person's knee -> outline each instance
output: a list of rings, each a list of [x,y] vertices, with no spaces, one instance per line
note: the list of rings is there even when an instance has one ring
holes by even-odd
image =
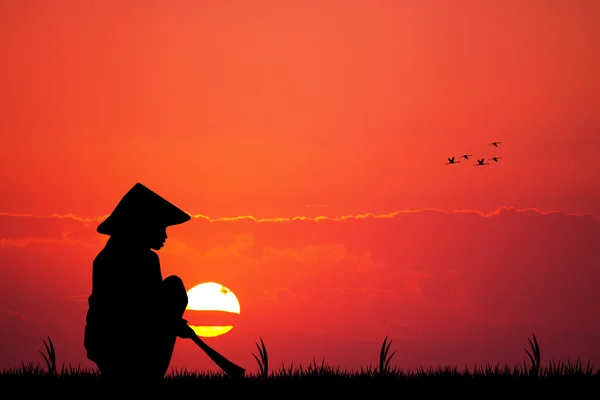
[[[175,275],[170,275],[172,276],[169,276],[163,280],[164,285],[175,288],[185,291],[185,286],[182,279],[179,277]]]
[[[171,301],[175,301],[179,308],[185,309],[188,303],[187,291],[186,290],[182,279],[175,275],[171,275],[163,280],[164,290],[166,295]]]

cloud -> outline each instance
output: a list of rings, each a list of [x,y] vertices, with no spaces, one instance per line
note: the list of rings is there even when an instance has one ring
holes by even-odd
[[[475,214],[484,217],[489,217],[498,215],[509,212],[532,213],[545,215],[593,216],[589,214],[566,213],[554,210],[546,211],[532,207],[526,208],[520,208],[509,206],[503,206],[497,208],[491,212],[487,213],[478,210],[470,209],[445,210],[433,208],[406,210],[401,210],[388,213],[376,214],[367,212],[359,214],[342,216],[320,216],[312,217],[302,216],[265,218],[248,215],[212,218],[206,215],[187,212],[193,219],[198,219],[210,222],[227,222],[243,220],[249,220],[260,223],[267,222],[313,221],[343,221],[347,220],[372,218],[379,219],[387,219],[396,217],[403,214],[409,214],[425,212],[435,212],[447,214]],[[100,223],[109,216],[107,215],[92,217],[84,217],[75,215],[71,213],[61,214],[56,213],[44,216],[27,213],[12,213],[0,212],[0,217],[17,218],[46,219],[71,220],[84,223]],[[337,207],[339,206],[317,205],[308,205],[305,207]]]
[[[302,296],[301,296],[296,293],[294,293],[286,288],[282,288],[277,290],[264,290],[260,292],[264,299],[268,301],[275,302],[289,302],[295,300],[304,300]]]
[[[64,215],[54,214],[46,217],[42,217],[29,214],[16,214],[0,213],[0,247],[25,247],[35,244],[54,244],[77,245],[83,246],[97,244],[101,243],[102,237],[95,232],[96,224],[91,222],[95,220],[91,218],[81,218],[70,214]]]
[[[26,316],[19,312],[8,310],[9,309],[0,308],[0,324],[10,324],[13,320],[19,321],[22,323],[27,324],[29,323],[28,319]]]

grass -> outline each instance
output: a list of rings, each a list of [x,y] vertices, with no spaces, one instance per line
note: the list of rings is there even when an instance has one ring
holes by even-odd
[[[388,375],[390,372],[390,363],[392,358],[396,352],[395,351],[390,355],[388,355],[392,341],[388,343],[387,342],[388,337],[386,336],[382,345],[380,353],[379,368],[379,374],[383,376],[384,375]]]
[[[600,369],[594,368],[589,362],[585,364],[580,361],[551,361],[542,366],[540,347],[536,336],[532,335],[529,340],[529,349],[524,348],[529,360],[513,366],[495,364],[461,369],[454,366],[440,366],[410,370],[405,370],[391,365],[391,361],[396,352],[390,353],[392,341],[385,338],[381,347],[378,365],[361,367],[357,370],[350,370],[335,366],[327,365],[323,359],[319,364],[316,360],[307,365],[283,365],[279,368],[270,370],[267,348],[262,338],[255,344],[259,355],[252,353],[257,363],[257,372],[248,372],[244,380],[235,384],[266,393],[268,389],[287,390],[317,389],[327,386],[335,386],[337,391],[344,389],[351,393],[360,388],[369,388],[371,394],[375,390],[389,388],[390,385],[401,385],[406,388],[414,384],[424,387],[444,385],[469,384],[476,387],[483,383],[504,386],[512,384],[541,383],[574,383],[578,384],[587,383],[600,384]],[[103,382],[97,370],[63,365],[57,369],[55,349],[49,336],[47,341],[43,341],[46,352],[40,351],[45,365],[38,363],[24,363],[19,367],[0,371],[0,387],[4,387],[8,384],[57,384],[62,387],[92,386]],[[167,375],[164,383],[172,388],[178,388],[199,385],[205,388],[212,387],[229,388],[234,383],[222,373],[194,371],[179,369]]]
[[[256,341],[255,344],[259,352],[259,356],[256,356],[253,352],[252,354],[257,362],[259,369],[258,377],[259,376],[262,378],[268,378],[269,373],[269,369],[268,356],[267,349],[261,337],[260,339],[261,345],[260,347]]]
[[[46,353],[40,351],[40,353],[43,357],[47,367],[47,373],[51,375],[56,375],[57,371],[56,366],[56,359],[55,350],[51,339],[48,335],[48,342],[43,341],[46,351]]]

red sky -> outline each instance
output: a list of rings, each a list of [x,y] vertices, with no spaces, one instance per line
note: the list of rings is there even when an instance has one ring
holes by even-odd
[[[599,365],[600,257],[600,179],[597,161],[600,121],[600,58],[598,52],[600,4],[594,0],[456,1],[194,1],[12,1],[0,4],[0,150],[0,330],[0,369],[39,359],[42,338],[49,333],[57,345],[59,360],[87,365],[81,336],[91,281],[91,262],[106,239],[95,233],[96,218],[110,213],[122,195],[138,180],[192,214],[209,216],[169,230],[170,239],[160,253],[164,274],[179,274],[189,287],[211,279],[232,288],[242,303],[242,312],[230,334],[208,341],[233,360],[253,370],[254,341],[263,336],[275,364],[321,360],[350,367],[377,362],[379,345],[387,334],[394,342],[400,366],[522,361],[527,337],[533,330],[541,341],[543,357],[593,358]],[[180,342],[172,364],[192,368],[214,368],[190,343]],[[446,158],[465,153],[478,157],[502,156],[500,163],[473,169],[474,159],[446,167]],[[259,219],[327,216],[333,220],[254,221],[218,219],[246,215]],[[379,216],[409,210],[389,218],[334,218],[370,214]],[[487,145],[494,140],[504,142],[496,149]]]

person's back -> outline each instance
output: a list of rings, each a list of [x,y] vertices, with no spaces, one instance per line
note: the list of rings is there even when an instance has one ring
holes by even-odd
[[[148,324],[157,308],[162,280],[158,256],[150,250],[128,248],[126,243],[120,243],[111,238],[105,247],[96,258],[93,265],[92,292],[88,300],[89,307],[86,319],[85,339],[84,343],[90,359],[103,366],[112,359],[143,358],[145,353],[144,347],[151,344],[156,332],[148,329]],[[134,341],[125,339],[140,336]]]

